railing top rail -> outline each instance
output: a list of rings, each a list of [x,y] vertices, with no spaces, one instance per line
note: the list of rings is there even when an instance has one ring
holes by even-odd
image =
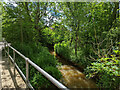
[[[27,61],[28,61],[29,65],[30,64],[35,68],[41,73],[48,79],[56,86],[59,88],[67,90],[69,89],[66,87],[54,78],[45,71],[42,69],[37,65],[30,60],[30,59],[26,57],[14,48],[11,46],[9,46],[11,45],[7,43],[8,48],[9,47],[19,55]],[[5,41],[5,43],[6,43],[6,42]]]
[[[18,51],[12,47],[13,46],[8,45],[11,49],[21,56],[23,58],[26,60],[28,58],[26,57]]]

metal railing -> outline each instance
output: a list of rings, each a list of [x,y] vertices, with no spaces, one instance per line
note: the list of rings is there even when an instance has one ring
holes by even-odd
[[[39,67],[39,66],[34,63],[28,58],[26,57],[18,51],[11,46],[10,45],[10,44],[5,41],[4,40],[4,45],[5,55],[5,57],[7,53],[8,57],[9,58],[10,58],[14,65],[14,77],[15,75],[15,67],[19,73],[22,77],[26,84],[26,87],[31,89],[34,90],[34,89],[30,83],[29,80],[29,63],[31,65],[36,69],[50,81],[56,86],[60,89],[63,89],[68,90],[68,88],[66,87],[54,78],[45,71]],[[26,78],[25,76],[18,66],[15,61],[15,53],[16,53],[23,58],[26,62]],[[13,51],[13,59],[10,55],[9,52],[9,49],[10,47]],[[8,50],[6,50],[6,46],[7,48]]]

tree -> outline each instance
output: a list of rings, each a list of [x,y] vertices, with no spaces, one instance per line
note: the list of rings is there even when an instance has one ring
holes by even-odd
[[[75,54],[77,58],[77,50],[78,46],[77,46],[79,38],[79,34],[82,30],[81,25],[84,25],[86,22],[86,16],[85,16],[87,12],[86,9],[87,11],[87,9],[86,5],[88,4],[84,3],[79,2],[81,3],[75,2],[74,3],[72,2],[73,3],[68,2],[66,3],[62,3],[63,7],[64,5],[63,9],[66,19],[64,21],[66,22],[67,20],[67,24],[66,25],[71,28],[72,28],[71,33],[72,31],[73,36],[72,34],[72,40],[74,37],[75,43]]]
[[[1,28],[2,24],[2,3],[0,1],[0,41],[2,41],[2,26]]]

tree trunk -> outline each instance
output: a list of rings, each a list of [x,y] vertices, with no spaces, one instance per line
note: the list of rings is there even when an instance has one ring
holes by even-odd
[[[110,18],[109,17],[109,21],[107,25],[106,26],[106,31],[108,31],[112,28],[113,24],[113,22],[117,19],[115,18],[119,15],[116,15],[120,13],[117,13],[117,9],[119,9],[119,3],[118,2],[114,2],[115,6],[113,10],[113,12]]]
[[[77,51],[78,45],[77,47],[78,41],[78,34],[80,21],[78,21],[76,27],[76,33],[75,46],[75,53],[77,59]]]
[[[21,43],[23,43],[23,35],[22,24],[22,17],[20,21],[21,23]]]
[[[75,54],[77,58],[77,38],[78,40],[77,36],[77,32],[76,34],[75,45]]]

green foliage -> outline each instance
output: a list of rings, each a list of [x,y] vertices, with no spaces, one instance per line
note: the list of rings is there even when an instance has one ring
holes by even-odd
[[[48,88],[49,87],[50,88],[52,84],[51,83],[51,82],[46,79],[43,75],[37,72],[33,74],[34,76],[35,77],[31,78],[31,81],[32,85],[36,88],[34,89],[44,88]],[[52,66],[47,66],[43,69],[51,75],[58,80],[61,78],[61,74],[58,69]]]
[[[35,72],[34,76],[31,81],[32,85],[36,88],[34,89],[39,89],[44,87],[45,88],[49,86],[49,84],[48,80],[41,75],[42,74],[36,73]]]
[[[58,43],[54,45],[54,50],[55,52],[63,57],[67,60],[69,60],[75,63],[76,63],[81,66],[85,67],[87,67],[85,66],[90,64],[90,61],[85,58],[85,54],[84,49],[79,48],[79,50],[77,54],[77,58],[75,54],[75,49],[71,47],[73,46],[70,46],[70,42],[69,41],[67,42],[63,41],[62,43]]]
[[[45,28],[42,32],[43,37],[42,38],[42,44],[44,44],[46,46],[51,45],[56,43],[61,42],[64,40],[67,40],[69,33],[68,29],[67,31],[66,29],[63,25],[55,24],[54,23],[51,27],[47,28]]]
[[[120,83],[119,78],[120,74],[119,76],[119,70],[120,72],[119,67],[119,57],[118,57],[114,55],[110,55],[113,57],[109,58],[109,57],[99,59],[95,62],[91,63],[91,66],[88,66],[85,70],[86,75],[87,73],[86,77],[88,78],[92,78],[96,76],[97,76],[96,80],[98,87],[107,88],[118,88],[118,83]]]
[[[32,56],[32,59],[34,63],[35,63],[51,75],[58,80],[61,78],[61,74],[56,67],[57,61],[53,55],[51,55],[46,47],[42,47],[38,50],[42,51],[40,52],[39,53]],[[49,81],[48,83],[48,80],[44,78],[41,74],[35,74],[37,73],[34,74],[35,70],[34,72],[34,68],[32,71],[34,73],[31,73],[31,76],[32,76],[36,75],[35,76],[33,79],[31,78],[31,81],[34,87],[36,87],[36,86],[41,88],[45,87],[44,88],[52,86],[51,85]],[[31,68],[32,70],[32,67]]]
[[[52,55],[49,52],[47,47],[44,47],[40,45],[42,44],[30,43],[19,43],[17,42],[12,44],[16,49],[29,58],[35,63],[51,75],[58,80],[61,78],[61,74],[59,70],[56,68],[57,62],[56,58]],[[41,75],[43,74],[37,73],[39,72],[30,65],[30,81],[34,88],[35,87],[37,89],[42,88],[46,88],[51,87],[51,84],[49,80],[48,80],[43,76]],[[25,60],[23,59],[18,55],[16,55],[16,62],[20,68],[23,72],[25,75],[26,73],[25,64]]]
[[[88,65],[90,65],[91,61],[87,59],[86,59],[85,55],[86,56],[84,51],[81,49],[80,48],[78,52],[77,50],[77,58],[75,54],[75,49],[72,49],[70,57],[70,60],[75,63],[79,65],[80,66],[84,67],[84,68]]]
[[[49,67],[45,67],[45,71],[46,71],[51,75],[58,80],[61,78],[61,74],[59,70],[56,68],[52,66],[47,66]]]
[[[41,53],[40,51],[39,53],[34,55],[32,58],[33,61],[38,65],[43,68],[48,67],[46,66],[51,66],[55,67],[57,63],[57,60],[53,57],[55,56],[51,55],[47,49],[47,48],[42,47]]]
[[[69,60],[70,58],[70,54],[71,52],[69,46],[69,42],[62,41],[64,42],[56,44],[55,43],[54,50],[55,52],[60,55]]]
[[[55,32],[54,32],[50,29],[49,28],[45,28],[43,31],[43,33],[44,37],[42,37],[44,42],[43,43],[51,44],[55,42],[54,41]]]
[[[3,8],[1,1],[0,4],[0,43],[2,40],[2,21],[1,23],[2,19],[2,6]]]
[[[86,72],[89,78],[94,76],[98,76],[98,81],[97,83],[99,87],[105,87],[113,85],[114,88],[117,84],[118,72],[118,62],[117,56],[108,57],[112,54],[112,49],[115,50],[114,53],[120,54],[120,50],[116,50],[114,48],[116,43],[119,41],[120,35],[120,28],[119,30],[120,19],[118,14],[119,3],[115,2],[105,2],[107,3],[101,2],[66,2],[62,3],[62,2],[57,3],[49,2],[17,2],[16,8],[12,3],[8,3],[4,4],[2,25],[3,31],[3,35],[7,41],[11,43],[13,47],[14,47],[23,54],[28,57],[34,62],[42,68],[52,75],[57,79],[59,79],[61,75],[60,74],[56,67],[57,62],[56,58],[49,54],[48,47],[53,46],[56,53],[62,56],[66,59],[76,63],[81,66],[85,67],[88,66]],[[31,83],[37,88],[50,86],[47,80],[32,67],[30,65],[30,71],[31,79]],[[23,70],[25,75],[25,64],[24,60],[17,56],[17,62],[22,70]],[[54,19],[58,19],[55,22]],[[90,66],[90,62],[91,64],[93,66]],[[12,54],[12,51],[9,52]],[[47,47],[43,47],[43,46],[47,46]]]

